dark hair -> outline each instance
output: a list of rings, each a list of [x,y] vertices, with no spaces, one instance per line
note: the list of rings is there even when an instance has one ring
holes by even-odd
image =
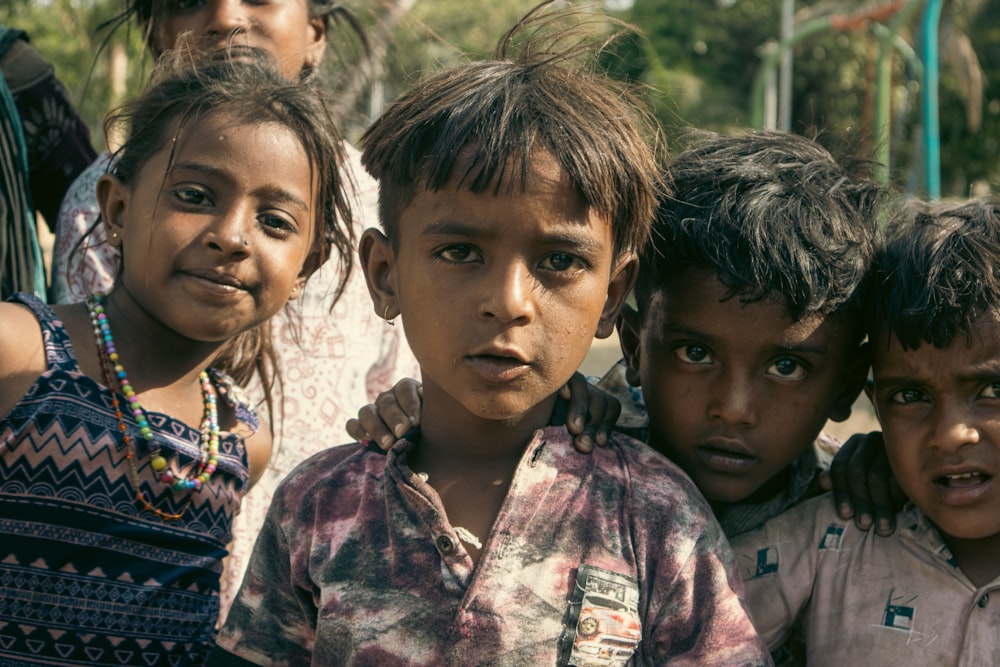
[[[650,242],[641,253],[636,295],[640,312],[656,292],[669,288],[690,269],[710,269],[729,290],[729,294],[748,304],[781,295],[793,320],[813,314],[829,315],[853,304],[860,308],[860,294],[874,251],[882,188],[870,179],[857,178],[818,143],[803,136],[773,131],[757,131],[738,136],[699,133],[693,146],[679,155],[665,171],[674,193],[660,198]]]
[[[601,49],[584,49],[589,18],[575,11],[541,12],[550,2],[543,3],[519,21],[500,41],[494,59],[464,64],[427,77],[397,101],[363,135],[363,164],[380,183],[379,208],[381,223],[391,242],[397,243],[399,218],[420,188],[439,190],[456,169],[463,169],[459,184],[478,194],[490,187],[511,192],[526,187],[533,151],[550,150],[588,206],[611,218],[616,253],[640,247],[648,235],[659,180],[652,140],[658,138],[655,124],[627,87],[583,65],[580,56],[596,56]],[[515,49],[516,38],[524,39]]]
[[[886,241],[875,257],[870,284],[869,319],[872,335],[896,338],[904,349],[915,349],[928,342],[940,349],[948,346],[961,333],[971,335],[974,323],[984,315],[1000,313],[1000,198],[983,198],[960,203],[910,201],[903,204],[892,218],[886,230]]]
[[[223,114],[238,122],[247,124],[276,123],[289,129],[299,140],[307,156],[319,187],[316,192],[316,246],[324,262],[334,250],[346,277],[353,267],[354,247],[353,222],[341,167],[345,160],[343,142],[333,116],[331,99],[320,87],[290,82],[281,76],[270,60],[232,61],[221,59],[196,59],[179,51],[174,58],[157,68],[157,77],[143,94],[111,113],[105,121],[106,131],[122,123],[128,128],[125,142],[118,151],[112,171],[126,185],[130,184],[151,157],[170,146],[168,170],[173,159],[173,145],[188,125],[207,117]],[[270,324],[264,323],[253,330],[245,332],[231,342],[215,364],[241,383],[247,382],[255,371],[260,373],[267,394],[276,377],[273,351],[270,346]],[[338,298],[345,284],[342,280],[335,291]]]

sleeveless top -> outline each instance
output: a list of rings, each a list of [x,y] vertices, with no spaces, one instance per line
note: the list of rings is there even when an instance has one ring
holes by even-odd
[[[165,521],[138,506],[109,389],[82,374],[66,331],[57,316],[34,295],[20,294],[11,299],[29,306],[40,322],[48,368],[15,406],[0,422],[0,663],[12,665],[201,665],[214,642],[220,577],[232,523],[249,482],[244,437],[233,433],[220,434],[218,469],[177,521]],[[162,455],[184,472],[200,458],[200,431],[165,414],[147,413]],[[147,445],[129,414],[126,421],[135,447],[140,488],[157,509],[180,513],[191,491],[173,491],[153,476]],[[239,420],[252,432],[258,427],[255,413],[239,401],[240,389],[219,372],[211,373],[219,396],[232,404]]]

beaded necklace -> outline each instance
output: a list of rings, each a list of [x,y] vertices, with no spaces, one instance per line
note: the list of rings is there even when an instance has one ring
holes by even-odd
[[[96,293],[87,298],[87,303],[105,382],[111,393],[112,403],[125,446],[130,478],[135,492],[136,499],[142,508],[152,512],[162,520],[178,521],[193,501],[195,492],[207,483],[217,468],[219,448],[219,429],[216,391],[207,372],[203,370],[199,375],[204,411],[201,426],[201,456],[194,476],[185,478],[172,472],[168,461],[161,453],[144,409],[140,404],[117,353],[103,305],[104,294]],[[150,466],[161,483],[176,491],[191,491],[180,512],[172,513],[161,510],[152,505],[141,490],[135,459],[137,454],[127,427],[114,385],[115,377],[128,403],[128,408],[138,424],[140,433],[150,449]]]

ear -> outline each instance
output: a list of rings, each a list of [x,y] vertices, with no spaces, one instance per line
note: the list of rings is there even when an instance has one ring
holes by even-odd
[[[854,403],[863,390],[868,391],[867,382],[871,361],[871,348],[867,342],[859,346],[848,362],[848,366],[844,373],[844,379],[841,393],[837,398],[830,416],[831,421],[844,422],[850,417]]]
[[[101,218],[106,235],[108,245],[113,247],[120,248],[122,244],[125,231],[126,213],[128,205],[130,190],[117,177],[111,174],[104,174],[99,179],[96,186],[97,198],[101,213]]]
[[[627,253],[618,259],[612,273],[608,289],[608,296],[601,315],[595,337],[601,339],[609,337],[613,331],[620,312],[635,282],[637,275],[638,259],[635,253]]]
[[[309,278],[322,264],[321,255],[319,250],[313,250],[307,256],[304,262],[303,267],[293,285],[289,296],[289,300],[297,300],[302,294],[306,283]]]
[[[390,242],[381,231],[369,228],[362,235],[359,245],[359,253],[362,266],[375,312],[388,321],[393,319],[400,313],[395,270],[395,256]]]
[[[617,325],[620,346],[626,363],[626,379],[631,386],[641,387],[640,374],[640,339],[641,324],[639,312],[627,303],[622,309]]]
[[[327,15],[310,18],[306,27],[307,33],[306,37],[307,41],[307,47],[304,61],[306,66],[313,70],[318,69],[321,64],[326,51],[329,20]]]

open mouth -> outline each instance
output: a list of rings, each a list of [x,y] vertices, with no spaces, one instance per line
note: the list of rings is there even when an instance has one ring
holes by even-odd
[[[993,477],[980,472],[970,472],[968,473],[952,474],[946,475],[936,478],[934,482],[936,485],[951,489],[956,489],[973,488],[983,484]]]

